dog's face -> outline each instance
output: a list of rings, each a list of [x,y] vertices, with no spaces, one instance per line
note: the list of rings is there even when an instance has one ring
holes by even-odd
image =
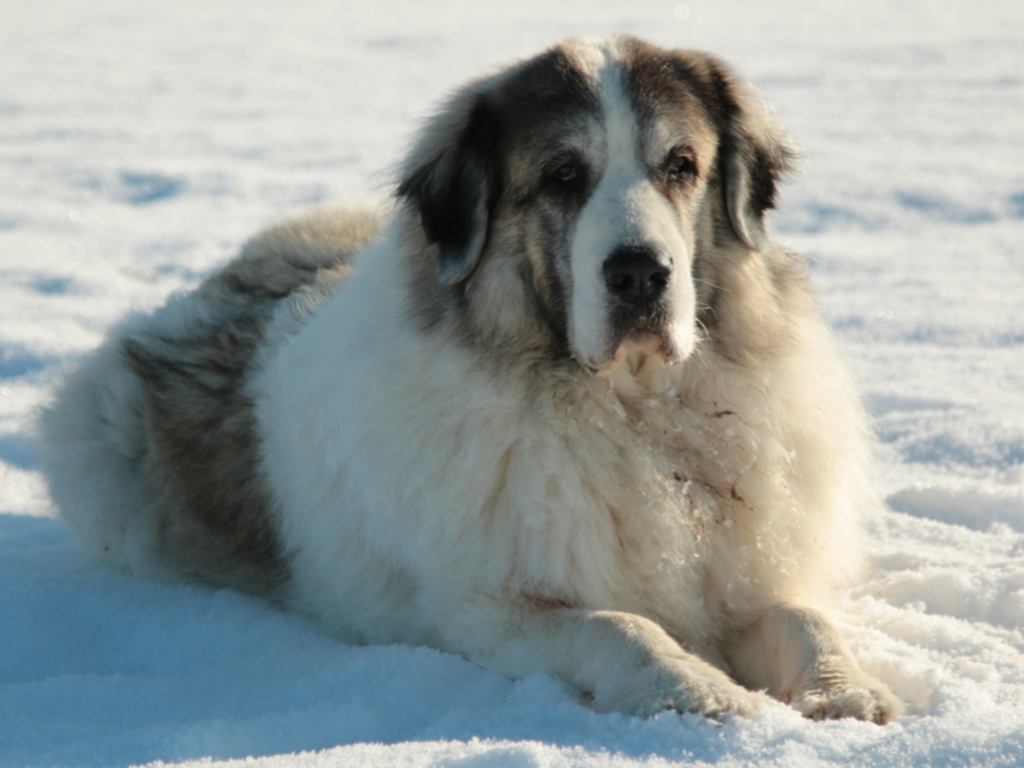
[[[655,355],[671,363],[683,361],[694,348],[699,307],[709,299],[701,274],[715,274],[705,263],[724,240],[756,252],[767,245],[762,214],[773,202],[776,180],[787,164],[788,152],[772,131],[763,109],[718,61],[702,53],[663,51],[631,38],[618,37],[602,41],[568,41],[538,57],[468,87],[435,120],[410,158],[398,193],[411,203],[433,249],[437,287],[466,292],[498,270],[492,262],[504,264],[505,297],[490,286],[487,301],[509,304],[504,311],[490,313],[491,323],[506,322],[496,318],[529,311],[509,284],[509,271],[528,288],[535,309],[561,349],[591,371],[607,370],[632,352]]]

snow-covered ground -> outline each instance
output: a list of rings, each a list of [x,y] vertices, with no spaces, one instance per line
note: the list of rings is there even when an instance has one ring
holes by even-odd
[[[1022,765],[1024,755],[1024,4],[1010,1],[870,0],[736,0],[629,1],[267,0],[6,0],[0,9],[0,766],[126,766],[157,761],[194,766],[253,755],[260,766],[455,766],[478,768],[665,765],[786,766]],[[32,457],[31,417],[63,363],[97,345],[106,329],[128,308],[152,306],[224,262],[255,229],[298,208],[383,187],[415,124],[448,88],[492,66],[537,51],[565,34],[601,34],[635,32],[661,44],[709,48],[731,60],[762,89],[805,148],[805,172],[787,186],[774,226],[779,239],[811,257],[822,304],[861,383],[881,440],[879,481],[893,510],[870,530],[875,573],[844,596],[848,634],[860,662],[906,700],[909,713],[884,728],[856,722],[809,723],[781,705],[751,719],[717,724],[667,713],[648,720],[591,713],[555,680],[540,676],[514,682],[448,655],[413,647],[346,648],[293,617],[238,594],[131,581],[86,561],[54,513]]]

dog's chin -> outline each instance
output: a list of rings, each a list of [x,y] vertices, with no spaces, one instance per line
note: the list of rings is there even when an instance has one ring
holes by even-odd
[[[623,337],[613,352],[602,360],[589,359],[581,360],[586,368],[597,375],[604,376],[616,375],[625,372],[632,374],[651,367],[663,367],[680,363],[685,355],[680,355],[675,345],[665,335],[645,328],[632,331]]]

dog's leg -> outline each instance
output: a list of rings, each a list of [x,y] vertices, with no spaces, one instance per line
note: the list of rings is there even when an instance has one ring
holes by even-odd
[[[613,611],[595,611],[565,608],[528,608],[511,612],[493,626],[496,635],[481,636],[479,623],[474,628],[475,649],[463,647],[463,652],[477,662],[518,678],[539,671],[557,675],[582,691],[596,711],[650,715],[666,709],[718,717],[729,713],[752,714],[764,700],[762,695],[747,690],[736,684],[721,670],[680,647],[657,623],[636,615]]]
[[[860,669],[834,625],[819,611],[804,607],[782,604],[773,607],[746,628],[725,653],[737,680],[752,688],[763,689],[776,698],[793,705],[806,716],[815,719],[853,717],[883,724],[901,712],[901,705],[885,685],[866,674]]]

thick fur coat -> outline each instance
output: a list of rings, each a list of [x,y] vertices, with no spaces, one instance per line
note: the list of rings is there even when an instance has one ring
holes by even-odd
[[[111,563],[141,574],[182,576],[246,590],[303,612],[347,641],[430,644],[517,677],[542,670],[566,679],[599,711],[750,713],[766,702],[763,690],[814,717],[852,716],[884,723],[900,709],[890,691],[860,670],[828,616],[828,595],[862,566],[857,532],[863,515],[880,506],[868,478],[868,445],[862,413],[818,313],[801,263],[769,239],[763,219],[793,155],[758,96],[717,59],[702,53],[660,50],[631,37],[571,41],[461,88],[426,125],[402,167],[394,201],[379,208],[322,210],[263,232],[224,270],[151,315],[131,317],[64,382],[40,422],[53,497],[86,546]]]

